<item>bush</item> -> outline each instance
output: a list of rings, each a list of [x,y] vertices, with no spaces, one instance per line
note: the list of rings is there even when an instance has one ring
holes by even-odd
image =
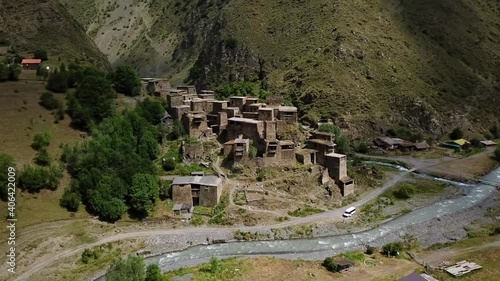
[[[120,258],[114,261],[106,275],[106,280],[113,281],[138,281],[145,280],[146,276],[145,266],[144,261],[142,256],[130,254],[126,260]]]
[[[61,104],[59,100],[56,98],[55,97],[53,93],[48,91],[43,93],[42,93],[40,97],[39,104],[45,108],[49,110],[53,110],[58,108]]]
[[[100,256],[102,250],[98,249],[93,250],[89,249],[85,249],[81,256],[82,262],[85,264],[87,264],[93,260],[97,260]]]
[[[322,264],[328,271],[333,272],[337,272],[339,271],[339,267],[337,265],[331,257],[326,257]]]
[[[44,188],[54,190],[58,187],[60,180],[62,177],[62,171],[55,167],[47,168],[29,166],[25,166],[23,170],[20,173],[18,178],[19,182],[19,185],[21,188],[31,192],[37,192]]]
[[[114,88],[118,93],[122,93],[128,96],[135,96],[140,94],[139,87],[140,89],[141,83],[140,78],[136,70],[131,67],[127,65],[125,65],[117,68],[110,76],[111,80],[113,83]]]
[[[53,92],[58,93],[64,93],[67,91],[68,87],[68,78],[67,73],[68,72],[57,69],[54,70],[54,71],[50,73],[47,82],[46,89]]]
[[[383,254],[384,254],[390,257],[391,256],[398,256],[400,251],[403,249],[402,244],[399,242],[395,242],[393,243],[389,243],[383,246]]]
[[[175,170],[176,166],[176,162],[171,158],[167,158],[163,160],[162,165],[163,169],[166,171],[170,171]]]
[[[396,198],[404,200],[407,199],[411,198],[411,197],[415,192],[415,188],[411,185],[403,183],[397,190],[393,191],[393,194]]]
[[[43,133],[39,133],[35,135],[33,139],[33,143],[31,145],[32,148],[36,150],[40,150],[40,149],[48,147],[50,145],[51,137],[50,133],[49,132],[45,132]]]
[[[356,152],[360,153],[365,154],[369,152],[369,148],[368,144],[365,143],[367,142],[361,142],[357,145],[356,150]]]
[[[47,51],[42,49],[37,49],[39,50],[35,50],[33,54],[34,54],[34,59],[42,59],[40,60],[44,61],[48,60],[48,56]]]
[[[60,200],[60,206],[67,209],[67,210],[71,212],[75,212],[78,210],[80,203],[80,197],[78,193],[67,187],[65,190],[63,195]]]
[[[215,274],[221,271],[221,266],[222,266],[220,262],[216,257],[212,257],[210,261],[210,272],[213,274]]]
[[[145,281],[162,281],[166,280],[166,278],[161,271],[157,264],[151,264],[147,266],[146,271],[146,276]]]
[[[37,165],[44,166],[49,166],[52,160],[50,156],[46,147],[43,147],[39,149],[35,156],[35,158],[34,160]]]
[[[257,148],[253,145],[251,145],[249,149],[249,157],[252,159],[256,157],[257,155]]]
[[[372,246],[368,245],[367,244],[365,253],[369,255],[371,255],[375,253],[375,248]]]
[[[455,128],[449,135],[450,139],[455,140],[463,138],[464,134],[462,130],[459,128]]]

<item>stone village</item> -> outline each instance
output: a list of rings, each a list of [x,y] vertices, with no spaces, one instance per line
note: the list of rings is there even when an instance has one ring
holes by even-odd
[[[253,97],[233,96],[228,100],[216,100],[214,92],[209,90],[202,90],[198,93],[194,86],[187,86],[172,88],[169,82],[164,79],[142,79],[146,93],[166,99],[168,109],[165,119],[179,122],[190,137],[201,140],[206,139],[215,139],[223,145],[222,153],[226,157],[231,157],[235,163],[245,164],[249,161],[260,161],[261,165],[289,166],[295,165],[297,161],[305,165],[316,164],[325,168],[325,176],[338,187],[342,196],[347,196],[354,193],[354,181],[347,174],[347,159],[346,155],[335,153],[334,135],[313,130],[309,135],[309,139],[303,144],[293,136],[293,132],[298,126],[298,111],[296,107],[283,105],[278,99],[270,99],[265,103],[259,102],[258,98]],[[222,191],[223,178],[215,176],[206,176],[202,173],[195,173],[191,176],[177,177],[172,182],[172,196],[175,204],[174,211],[181,209],[188,209],[198,205],[209,207],[215,206],[219,201]],[[250,160],[250,151],[252,146],[256,148],[258,157]]]

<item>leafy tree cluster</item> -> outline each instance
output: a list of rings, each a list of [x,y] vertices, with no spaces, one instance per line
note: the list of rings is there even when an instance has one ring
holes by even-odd
[[[17,81],[21,72],[21,68],[19,64],[13,61],[10,61],[6,60],[4,61],[0,61],[0,82],[3,82],[8,80],[13,81]]]
[[[129,206],[131,211],[138,216],[145,216],[151,209],[154,201],[158,196],[159,190],[156,180],[153,176],[156,171],[152,160],[156,159],[159,152],[159,135],[157,129],[149,123],[135,111],[127,111],[122,114],[106,118],[103,122],[92,129],[92,140],[78,146],[70,147],[65,147],[62,159],[67,165],[67,169],[73,177],[72,188],[88,206],[90,211],[98,215],[102,220],[117,221]]]
[[[49,71],[46,66],[42,63],[43,64],[39,64],[36,70],[36,75],[38,79],[41,79],[46,80],[49,76]]]
[[[500,138],[500,125],[498,124],[496,124],[491,127],[490,127],[489,131],[491,134],[491,136],[489,138],[497,139]]]
[[[325,132],[334,134],[334,141],[336,144],[336,150],[340,153],[345,154],[349,153],[351,149],[350,147],[349,140],[340,132],[340,128],[339,128],[332,124],[323,124],[317,129],[321,132]]]
[[[81,80],[77,81],[78,86],[73,94],[68,95],[67,102],[67,113],[72,119],[72,123],[77,126],[89,130],[92,123],[99,123],[105,118],[113,115],[114,111],[113,105],[116,94],[113,90],[109,81],[105,78],[103,73],[95,69],[88,68],[83,70]]]
[[[139,115],[143,117],[150,123],[154,125],[156,125],[160,123],[165,113],[165,105],[159,102],[147,98],[137,103],[136,107],[136,111]]]
[[[141,81],[137,71],[128,65],[124,65],[116,68],[114,72],[109,75],[109,80],[112,81],[114,88],[118,93],[122,93],[128,96],[136,96],[140,94]]]
[[[15,167],[15,164],[13,158],[9,155],[2,153],[0,153],[0,200],[6,200],[8,196],[8,184],[7,186],[8,178],[8,168],[11,167]]]
[[[166,276],[164,276],[158,266],[159,265],[154,264],[148,265],[146,269],[146,267],[143,258],[140,256],[130,254],[127,259],[118,259],[114,261],[109,270],[106,276],[106,280],[113,281],[167,281]]]
[[[56,190],[62,177],[62,171],[57,167],[52,167],[48,168],[44,167],[36,167],[28,165],[29,166],[24,166],[23,170],[19,174],[18,181],[21,188],[26,190],[30,192],[37,192],[44,188],[52,190]]]

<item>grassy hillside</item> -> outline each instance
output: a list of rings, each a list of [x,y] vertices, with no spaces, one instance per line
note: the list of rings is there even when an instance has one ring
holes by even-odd
[[[98,49],[92,40],[87,36],[82,28],[57,0],[20,0],[16,1],[4,0],[0,0],[0,38],[4,44],[10,45],[22,55],[31,56],[33,51],[37,49],[45,49],[49,54],[49,59],[58,59],[53,61],[78,59],[89,63],[107,67],[109,64],[106,58]]]
[[[500,88],[500,5],[498,1],[478,0],[386,0],[358,1],[304,0],[256,1],[234,0],[160,1],[62,0],[114,64],[130,63],[138,67],[143,75],[165,75],[178,82],[189,76],[188,80],[201,86],[215,87],[228,82],[247,79],[266,86],[273,92],[282,94],[299,107],[303,118],[310,121],[323,117],[333,117],[337,125],[354,135],[374,134],[391,128],[403,126],[437,135],[445,135],[457,125],[469,130],[469,134],[484,131],[500,118],[499,94]]]

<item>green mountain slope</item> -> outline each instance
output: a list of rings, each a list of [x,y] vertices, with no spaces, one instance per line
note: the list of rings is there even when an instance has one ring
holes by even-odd
[[[283,94],[299,107],[304,120],[316,120],[321,117],[333,117],[337,124],[353,135],[368,135],[401,125],[435,134],[445,134],[458,125],[474,132],[483,131],[500,118],[500,2],[485,0],[387,0],[353,1],[327,0],[254,0],[140,1],[128,0],[117,2],[105,0],[62,0],[114,64],[130,63],[138,67],[144,75],[167,75],[178,81],[187,78],[200,86],[214,87],[228,82],[250,79],[268,86],[272,92]]]
[[[92,40],[87,36],[82,28],[57,0],[0,0],[0,39],[11,43],[13,47],[22,53],[28,54],[37,49],[43,49],[47,50],[49,54],[49,58],[59,57],[61,59],[78,59],[87,61],[91,63],[107,67],[109,64],[106,57],[101,53]]]

